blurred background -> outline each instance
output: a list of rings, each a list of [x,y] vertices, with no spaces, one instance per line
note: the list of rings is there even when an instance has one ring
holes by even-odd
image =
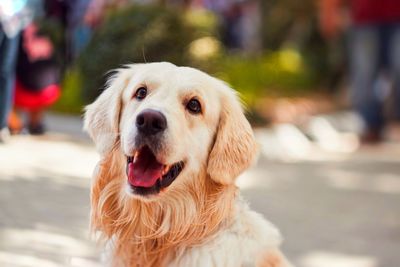
[[[279,227],[285,239],[283,249],[297,267],[400,267],[400,1],[394,0],[152,0],[0,0],[0,266],[99,266],[99,251],[88,232],[90,176],[98,157],[89,139],[82,131],[82,109],[102,92],[110,70],[128,63],[164,61],[198,68],[227,82],[241,94],[261,148],[258,164],[240,177],[237,182],[251,206]]]

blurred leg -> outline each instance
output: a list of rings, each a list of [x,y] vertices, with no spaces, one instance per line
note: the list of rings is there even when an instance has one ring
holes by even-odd
[[[15,108],[10,111],[8,119],[8,125],[12,134],[17,134],[21,132],[23,128],[23,123],[16,109]]]
[[[18,47],[19,37],[9,38],[5,35],[3,31],[0,26],[0,129],[7,127],[8,114],[12,105],[12,99],[14,83],[14,78]]]
[[[391,76],[393,80],[393,89],[394,101],[393,105],[394,109],[394,115],[396,120],[400,121],[400,24],[394,26],[393,31],[390,42],[390,48],[389,52],[390,62],[390,66]]]
[[[351,99],[353,106],[361,115],[365,121],[367,126],[367,131],[374,131],[379,135],[384,123],[382,111],[382,102],[378,96],[378,89],[376,83],[380,65],[379,46],[380,44],[379,31],[377,27],[356,27],[351,31],[350,50],[350,67],[351,89]]]
[[[28,125],[28,129],[30,134],[35,135],[39,135],[44,134],[45,130],[43,122],[44,112],[43,108],[38,110],[33,110],[28,112],[28,121],[29,119]]]

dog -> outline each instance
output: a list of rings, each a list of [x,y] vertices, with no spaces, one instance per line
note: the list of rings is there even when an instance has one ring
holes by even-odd
[[[94,103],[86,107],[84,118],[84,128],[93,140],[100,155],[100,160],[94,172],[91,190],[91,229],[99,232],[107,244],[105,253],[108,266],[161,267],[233,267],[238,266],[282,267],[291,265],[280,251],[281,236],[278,230],[259,214],[251,210],[239,194],[234,180],[255,161],[257,147],[251,126],[245,117],[237,94],[227,84],[194,68],[177,66],[166,62],[128,65],[116,71],[107,83],[107,87]]]

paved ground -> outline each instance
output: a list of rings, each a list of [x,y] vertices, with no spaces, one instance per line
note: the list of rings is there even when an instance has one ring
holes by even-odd
[[[288,126],[274,130],[275,137],[271,137],[271,131],[263,129],[257,131],[258,137],[263,145],[262,154],[258,164],[237,181],[253,208],[261,212],[279,227],[286,239],[283,248],[290,259],[299,267],[400,267],[400,145],[388,144],[377,147],[363,148],[357,152],[325,150],[314,144],[301,144],[301,138]],[[49,116],[50,132],[46,137],[36,138],[25,136],[13,137],[7,145],[0,145],[0,267],[47,266],[97,266],[97,252],[94,244],[88,240],[89,188],[91,171],[97,159],[97,155],[85,136],[79,133],[80,120],[76,118]],[[280,147],[276,145],[283,136],[299,146],[298,151],[284,145]]]

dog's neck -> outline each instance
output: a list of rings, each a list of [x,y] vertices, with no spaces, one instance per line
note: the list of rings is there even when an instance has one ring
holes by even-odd
[[[119,152],[113,152],[101,161],[92,189],[92,211],[91,222],[93,230],[101,231],[105,239],[113,239],[114,245],[114,259],[118,259],[119,263],[114,263],[114,265],[134,266],[134,262],[140,266],[162,266],[171,259],[183,252],[185,248],[200,244],[210,238],[220,229],[229,225],[233,216],[234,210],[233,206],[236,192],[236,186],[225,186],[215,183],[207,176],[205,171],[200,171],[195,179],[185,179],[189,183],[181,190],[172,188],[156,201],[142,201],[127,195],[123,190],[123,184],[125,183],[124,160]]]

